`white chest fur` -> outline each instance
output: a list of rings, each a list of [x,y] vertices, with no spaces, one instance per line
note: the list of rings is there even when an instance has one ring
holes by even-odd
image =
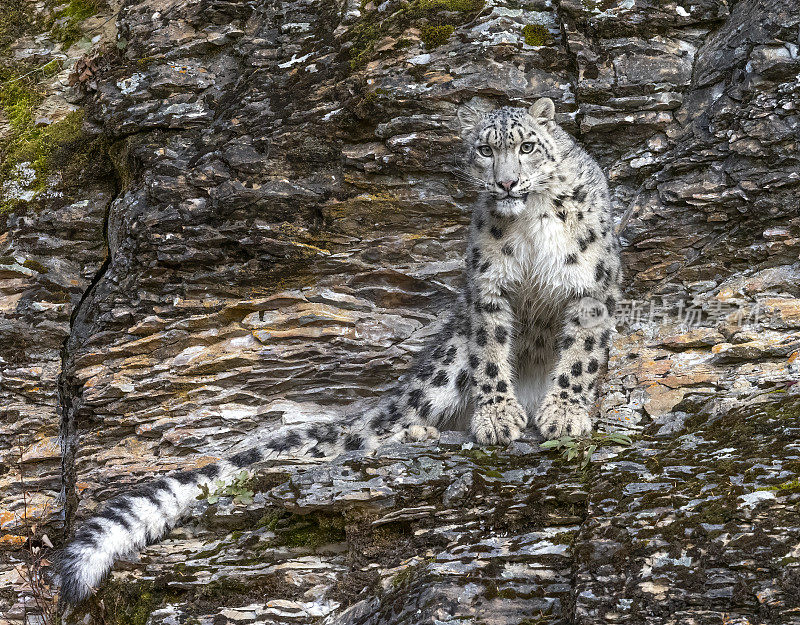
[[[546,301],[557,308],[566,301],[585,292],[593,285],[593,269],[582,262],[567,263],[568,257],[577,250],[576,236],[551,208],[534,200],[529,203],[526,211],[519,215],[507,230],[506,240],[514,252],[503,257],[507,291],[513,294],[515,300],[542,304]]]

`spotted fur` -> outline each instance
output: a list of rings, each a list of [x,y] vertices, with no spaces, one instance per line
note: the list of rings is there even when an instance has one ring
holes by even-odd
[[[444,323],[399,385],[372,410],[352,420],[339,423],[316,423],[280,428],[262,445],[200,469],[172,474],[109,501],[99,514],[84,522],[60,556],[61,599],[72,605],[92,594],[118,559],[160,539],[196,506],[200,487],[231,479],[241,469],[279,454],[329,457],[348,450],[373,449],[382,441],[411,441],[435,437],[442,427],[469,427],[480,444],[504,444],[517,438],[530,421],[548,438],[588,432],[592,428],[591,409],[597,394],[597,378],[607,359],[607,348],[613,325],[609,311],[619,298],[620,266],[617,242],[613,234],[607,185],[599,166],[553,121],[554,107],[550,99],[539,100],[529,109],[501,108],[482,115],[464,106],[459,112],[466,149],[465,176],[482,190],[472,218],[466,257],[464,286]]]

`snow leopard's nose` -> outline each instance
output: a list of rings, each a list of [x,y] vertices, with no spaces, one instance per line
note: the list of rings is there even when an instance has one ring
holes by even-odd
[[[502,180],[497,182],[498,186],[499,186],[507,192],[510,192],[513,187],[517,184],[518,180]]]

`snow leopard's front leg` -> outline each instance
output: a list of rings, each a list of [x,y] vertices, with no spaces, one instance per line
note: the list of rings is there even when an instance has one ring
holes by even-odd
[[[550,379],[550,385],[545,397],[534,418],[534,424],[545,438],[552,439],[567,435],[578,436],[589,433],[593,429],[592,414],[598,393],[598,376],[607,364],[609,341],[614,328],[613,309],[616,298],[613,294],[606,298],[605,303],[593,298],[586,298],[569,304],[564,311],[564,321],[556,365]]]
[[[511,358],[515,327],[514,315],[509,301],[502,288],[502,273],[492,266],[489,259],[480,264],[474,276],[470,301],[474,330],[470,344],[469,362],[476,385],[474,392],[474,410],[471,422],[471,430],[480,444],[505,444],[518,438],[527,424],[526,412],[515,396],[513,381],[514,377]]]

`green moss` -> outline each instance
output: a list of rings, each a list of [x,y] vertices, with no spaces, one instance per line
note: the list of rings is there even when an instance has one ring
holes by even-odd
[[[461,450],[460,454],[473,460],[477,464],[483,467],[494,467],[498,465],[500,459],[494,449],[487,452],[479,448],[473,449],[465,449]]]
[[[800,493],[800,478],[795,478],[795,479],[784,482],[780,484],[760,489],[761,490],[777,491],[790,494],[795,493]]]
[[[12,128],[12,132],[22,132],[32,124],[34,109],[43,101],[43,95],[24,81],[10,75],[4,75],[3,79],[7,84],[0,89],[0,105]]]
[[[29,33],[38,30],[37,25],[38,18],[33,10],[33,4],[27,0],[0,0],[0,49],[6,49],[12,42]]]
[[[72,298],[69,292],[64,289],[56,289],[50,292],[50,300],[54,303],[67,303],[71,302]]]
[[[525,42],[527,45],[536,46],[541,46],[553,44],[553,38],[547,27],[541,24],[527,24],[522,30]]]
[[[450,36],[454,31],[454,26],[447,24],[443,25],[426,25],[421,28],[421,38],[427,49],[433,49],[447,42]]]
[[[8,212],[26,204],[24,200],[2,196],[2,187],[19,180],[19,168],[24,162],[33,173],[32,180],[25,180],[24,188],[38,193],[44,190],[49,176],[58,170],[65,185],[78,184],[81,177],[86,175],[86,165],[93,163],[103,168],[108,162],[105,139],[87,136],[83,131],[84,114],[82,110],[70,112],[60,121],[44,126],[36,126],[35,121],[35,111],[44,96],[31,85],[21,80],[9,84],[0,89],[0,107],[10,123],[11,130],[0,144],[0,213]],[[99,173],[96,167],[91,172],[91,176]]]
[[[14,178],[14,171],[19,164],[28,162],[35,173],[35,179],[29,187],[36,191],[43,190],[46,180],[62,150],[75,146],[82,136],[83,111],[75,111],[68,114],[63,120],[44,127],[35,126],[33,122],[33,109],[39,103],[35,95],[22,89],[15,89],[16,85],[12,85],[0,92],[0,104],[12,123],[12,133],[3,146],[4,161],[0,171],[0,183]],[[85,164],[80,158],[73,160],[72,165]]]
[[[23,267],[31,269],[39,273],[43,274],[49,272],[48,268],[41,263],[32,259],[28,259],[23,262]]]
[[[108,625],[145,625],[152,612],[171,600],[177,599],[175,595],[157,591],[154,582],[144,582],[133,584],[121,581],[110,580],[104,587],[102,595],[103,610],[102,621]]]
[[[67,17],[81,21],[97,13],[105,4],[98,0],[71,0],[67,6],[63,10],[59,12],[59,16]]]
[[[361,22],[352,29],[352,45],[349,51],[350,59],[349,63],[352,70],[356,70],[364,66],[368,63],[373,48],[376,41],[382,37],[381,23],[369,22]]]
[[[230,600],[231,596],[236,595],[247,595],[253,593],[253,587],[238,579],[224,577],[212,581],[204,585],[197,590],[196,597],[202,599],[215,599]]]
[[[279,596],[289,594],[293,588],[279,586],[277,580],[262,577],[248,580],[232,577],[221,577],[201,586],[186,587],[172,586],[173,581],[183,582],[187,579],[183,576],[165,575],[151,581],[110,580],[102,585],[97,600],[84,604],[83,609],[88,608],[93,613],[88,616],[80,609],[70,616],[68,623],[76,625],[83,622],[105,623],[105,625],[145,625],[154,611],[170,603],[180,602],[191,611],[207,607],[209,602],[219,605],[238,606],[248,605],[272,592]]]
[[[701,523],[714,524],[724,524],[732,520],[735,516],[736,509],[734,505],[723,498],[718,500],[707,500],[699,509],[698,513],[693,519],[695,526]]]
[[[55,75],[61,71],[64,67],[64,61],[61,59],[53,59],[53,60],[44,65],[45,66],[40,67],[38,71],[41,76],[45,78],[49,78]]]
[[[297,521],[284,531],[280,533],[278,538],[281,543],[291,547],[306,547],[312,549],[327,544],[345,541],[344,520],[339,516],[330,516],[319,514],[306,517],[297,517]]]
[[[484,595],[486,599],[490,601],[494,599],[498,596],[498,590],[497,585],[492,579],[484,581]]]
[[[261,518],[257,523],[255,527],[258,528],[264,528],[270,531],[274,531],[281,519],[285,517],[284,512],[274,511],[270,511]]]
[[[458,25],[467,21],[483,8],[484,0],[411,0],[402,4],[400,9],[387,16],[375,10],[365,14],[350,30],[347,38],[350,42],[349,53],[349,62],[352,70],[363,68],[372,58],[376,42],[385,37],[390,36],[399,37],[395,47],[407,47],[410,41],[400,36],[410,27],[420,28],[422,32],[422,40],[429,49],[444,43]]]
[[[374,103],[379,100],[382,96],[386,96],[390,94],[389,90],[382,88],[378,88],[365,94],[361,101],[360,100],[359,105],[369,105]]]
[[[62,120],[43,128],[39,136],[39,140],[40,144],[46,147],[54,148],[74,141],[82,136],[82,125],[84,118],[84,112],[81,110],[71,112]]]
[[[6,200],[2,196],[2,190],[3,184],[15,177],[12,173],[21,160],[15,157],[22,147],[27,145],[39,132],[34,126],[34,111],[43,99],[43,95],[26,81],[8,70],[0,72],[0,79],[6,83],[0,90],[0,108],[12,128],[0,144],[0,202],[0,214],[14,209],[19,204],[19,200]]]
[[[554,544],[565,545],[572,545],[574,542],[577,535],[577,531],[567,531],[563,532],[558,532],[551,536],[545,539]]]
[[[122,622],[131,625],[145,625],[150,615],[159,603],[154,595],[149,592],[144,592],[139,596],[137,601],[128,609],[123,608],[126,612],[126,617]]]
[[[773,404],[766,404],[761,407],[763,413],[769,417],[781,419],[789,419],[791,420],[800,419],[800,401],[795,400],[791,401],[787,401]]]
[[[82,37],[82,32],[79,26],[71,21],[67,21],[66,24],[53,26],[50,31],[52,38],[57,42],[62,43],[64,48],[69,48]]]
[[[289,514],[281,510],[267,512],[257,523],[256,527],[263,528],[275,533],[275,541],[267,541],[264,545],[282,545],[292,547],[303,547],[312,549],[328,544],[346,541],[345,524],[345,518],[340,515],[319,513],[304,515]]]
[[[471,12],[478,11],[483,8],[484,4],[483,0],[421,0],[419,3],[421,9],[429,11],[432,10],[443,10],[459,12]]]
[[[98,12],[102,7],[102,3],[98,0],[71,0],[67,6],[54,15],[50,28],[50,32],[52,39],[63,44],[63,48],[68,48],[83,36],[83,32],[80,26],[81,22]]]
[[[407,74],[417,83],[422,83],[426,81],[426,76],[428,73],[428,69],[423,65],[415,65],[407,70]]]
[[[782,483],[777,487],[779,491],[791,493],[800,493],[800,479],[796,479]]]
[[[104,584],[99,596],[100,602],[91,608],[94,612],[92,622],[101,622],[107,625],[145,625],[154,611],[170,603],[180,601],[190,606],[204,606],[210,601],[227,605],[246,605],[263,596],[264,590],[264,579],[251,583],[239,579],[224,577],[188,590],[168,587],[172,578],[163,577],[151,582],[136,582],[111,580]],[[85,618],[81,620],[83,613],[79,611],[70,617],[70,623],[86,622]]]
[[[211,558],[217,555],[225,549],[229,548],[225,541],[220,541],[216,546],[210,549],[206,550],[197,553],[192,557],[195,559],[204,559]]]
[[[724,459],[717,462],[715,466],[716,473],[720,475],[724,475],[728,476],[738,474],[739,468],[737,461],[732,459]]]
[[[420,563],[412,566],[409,566],[397,574],[391,581],[393,587],[398,588],[410,585],[412,581],[418,578],[424,569],[424,564]]]

